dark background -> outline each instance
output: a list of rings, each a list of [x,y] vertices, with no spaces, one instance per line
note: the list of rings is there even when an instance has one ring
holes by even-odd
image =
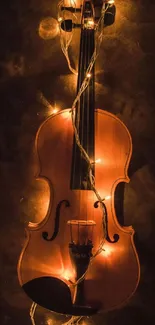
[[[38,28],[42,19],[48,16],[56,18],[57,10],[57,1],[41,0],[2,0],[0,11],[0,192],[0,210],[1,214],[0,225],[0,238],[1,248],[0,263],[1,285],[0,296],[1,316],[0,325],[31,325],[29,310],[31,303],[20,287],[17,276],[17,262],[25,240],[24,227],[28,221],[39,221],[44,212],[44,202],[39,199],[45,190],[46,185],[35,181],[36,163],[34,157],[34,145],[35,135],[40,124],[49,114],[48,108],[43,105],[40,99],[41,91],[52,104],[56,103],[61,109],[71,107],[76,91],[76,78],[70,73],[60,47],[59,35],[50,40],[45,40],[39,37]],[[116,21],[114,25],[106,29],[100,54],[96,66],[96,106],[107,110],[117,115],[127,126],[131,134],[133,142],[133,155],[131,161],[129,173],[131,180],[125,187],[124,208],[124,221],[126,225],[132,224],[136,232],[135,241],[141,264],[141,278],[139,286],[134,296],[124,308],[101,316],[95,316],[91,319],[85,319],[84,324],[130,325],[155,324],[155,191],[155,28],[155,4],[153,0],[143,0],[126,1],[116,0],[117,10]],[[36,313],[36,324],[59,325],[67,318],[47,312],[42,308],[38,307]],[[73,63],[77,66],[78,53],[77,48],[78,36],[76,33],[70,52]]]

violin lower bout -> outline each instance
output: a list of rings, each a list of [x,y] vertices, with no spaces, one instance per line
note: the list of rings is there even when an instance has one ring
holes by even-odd
[[[71,239],[69,228],[67,222],[71,220],[92,220],[96,223],[93,234],[93,246],[92,253],[95,254],[104,235],[102,223],[102,210],[94,205],[97,200],[95,194],[91,191],[70,190],[71,163],[72,159],[73,130],[70,110],[65,110],[50,118],[43,123],[38,132],[36,140],[36,148],[40,164],[40,170],[39,177],[46,179],[49,183],[51,194],[50,206],[46,217],[39,225],[29,225],[27,232],[27,241],[21,254],[18,266],[18,274],[21,285],[30,298],[45,308],[64,314],[79,315],[90,315],[97,312],[104,312],[122,306],[133,295],[139,282],[140,272],[139,262],[133,239],[134,231],[132,227],[121,227],[118,223],[114,208],[114,191],[119,182],[128,182],[127,171],[131,155],[132,144],[129,132],[121,121],[113,115],[104,111],[96,110],[95,115],[95,160],[100,159],[100,163],[95,165],[95,185],[102,198],[109,196],[109,200],[105,200],[108,218],[108,232],[111,242],[106,240],[101,253],[95,257],[89,267],[83,283],[84,304],[80,306],[75,306],[76,287],[72,286],[71,282],[76,280],[76,273],[69,254],[69,246]],[[114,234],[118,235],[119,239],[116,243],[112,243]],[[52,240],[47,242],[42,233],[47,234],[47,238]]]

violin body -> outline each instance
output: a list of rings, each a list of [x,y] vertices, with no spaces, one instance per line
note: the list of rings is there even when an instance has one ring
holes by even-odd
[[[48,212],[43,221],[38,224],[29,224],[27,228],[27,241],[21,254],[18,266],[18,274],[21,285],[30,298],[44,307],[59,313],[78,315],[80,311],[73,309],[76,286],[72,285],[76,277],[75,270],[69,254],[70,232],[67,222],[73,219],[81,220],[85,219],[94,220],[96,224],[93,234],[93,255],[97,251],[103,236],[102,220],[103,216],[102,208],[94,205],[97,199],[93,191],[89,190],[73,190],[70,186],[70,180],[72,160],[73,140],[74,131],[71,116],[71,110],[67,109],[49,118],[41,125],[36,138],[36,149],[40,166],[39,178],[43,178],[48,182],[50,190],[50,200]],[[125,125],[116,117],[108,112],[97,109],[95,113],[95,160],[101,160],[95,164],[95,186],[102,197],[110,196],[105,202],[108,217],[107,230],[112,242],[114,234],[119,235],[119,240],[115,243],[105,240],[103,251],[94,258],[88,268],[84,281],[84,287],[83,291],[86,305],[98,312],[108,311],[121,306],[133,295],[138,285],[140,273],[139,262],[133,240],[134,232],[133,227],[121,227],[117,220],[114,207],[114,193],[118,182],[128,182],[127,170],[130,160],[132,149],[131,137]],[[43,239],[48,232],[49,241]],[[82,315],[88,312],[81,312]]]

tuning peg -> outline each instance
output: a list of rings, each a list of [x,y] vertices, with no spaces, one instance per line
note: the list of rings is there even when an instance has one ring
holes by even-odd
[[[81,24],[77,24],[73,23],[71,19],[65,19],[67,20],[63,20],[61,24],[61,28],[65,31],[68,32],[72,32],[72,29],[75,28],[80,28],[81,26]]]
[[[113,3],[115,2],[110,2],[110,0],[109,1],[106,5],[107,8],[109,2],[110,6],[107,9],[105,13],[104,20],[104,24],[105,26],[109,26],[113,24],[115,21],[116,10],[116,6]]]
[[[116,11],[115,0],[104,0],[105,6],[106,12],[105,10],[104,21],[104,27],[109,26],[113,24],[115,20]],[[94,5],[95,11],[95,21],[98,21],[101,15],[101,11],[103,3],[103,0],[101,1],[99,0],[98,2],[96,1]]]

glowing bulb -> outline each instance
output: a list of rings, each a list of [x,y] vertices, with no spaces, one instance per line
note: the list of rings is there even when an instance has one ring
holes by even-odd
[[[84,18],[84,27],[87,29],[93,29],[95,24],[93,19],[89,17],[85,17],[87,18]]]
[[[56,103],[55,103],[53,108],[51,114],[56,114],[59,110],[59,109],[56,105]]]
[[[91,162],[92,165],[101,163],[101,159],[99,158],[100,159],[96,159],[96,160]]]
[[[109,200],[111,198],[110,194],[109,196],[107,196],[103,199],[105,200]]]
[[[52,112],[52,114],[56,114],[58,111],[57,107],[56,109],[55,107]]]
[[[108,0],[107,3],[110,4],[114,4],[116,2],[113,0]]]
[[[68,281],[69,281],[69,277],[65,275],[64,278]]]
[[[68,2],[65,4],[71,6],[75,7],[79,6],[79,8],[81,4],[81,0],[67,0],[69,1],[65,1]]]
[[[99,159],[95,160],[95,163],[100,163],[101,161],[100,157]]]
[[[49,325],[53,325],[53,321],[50,317],[49,319],[48,317],[47,322],[46,324]]]
[[[91,78],[91,73],[87,73],[87,78]]]
[[[63,278],[68,281],[72,281],[69,279],[73,276],[72,275],[70,270],[65,270],[62,275],[62,279]]]
[[[111,247],[107,247],[102,249],[102,254],[104,257],[108,257],[112,254],[113,250]]]
[[[75,5],[76,5],[76,0],[70,0],[70,2],[72,6]]]
[[[64,18],[60,17],[58,18],[58,22],[61,22],[63,19]]]
[[[89,25],[93,25],[92,26],[94,25],[94,21],[92,20],[90,20],[88,21]]]

